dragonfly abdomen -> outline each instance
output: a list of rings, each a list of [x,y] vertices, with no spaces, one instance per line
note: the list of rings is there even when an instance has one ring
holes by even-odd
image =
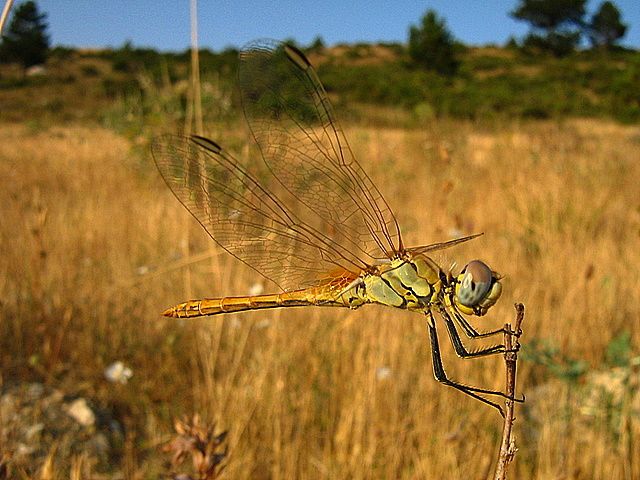
[[[225,297],[210,299],[193,300],[179,304],[166,310],[162,315],[177,318],[187,318],[262,309],[303,306],[341,306],[346,307],[350,306],[347,299],[337,295],[334,290],[311,288],[296,291],[274,294],[251,296]]]

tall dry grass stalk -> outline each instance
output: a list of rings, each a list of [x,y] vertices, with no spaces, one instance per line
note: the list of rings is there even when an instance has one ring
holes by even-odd
[[[179,245],[188,215],[166,189],[149,160],[136,159],[127,140],[102,129],[73,126],[38,130],[6,124],[0,128],[0,202],[4,212],[0,228],[0,358],[4,383],[37,379],[83,395],[117,415],[130,434],[122,464],[108,467],[134,476],[163,470],[155,446],[167,438],[174,418],[198,412],[229,432],[227,478],[489,478],[500,433],[500,420],[493,410],[433,381],[425,320],[418,315],[376,307],[357,310],[287,309],[184,322],[160,319],[161,310],[184,299],[180,264],[192,262],[193,296],[243,294],[263,280],[228,256],[185,258]],[[479,256],[505,275],[503,298],[488,317],[477,320],[478,328],[497,327],[512,316],[513,301],[522,301],[529,308],[518,382],[528,398],[514,427],[520,449],[512,468],[513,479],[639,479],[639,399],[633,378],[614,384],[616,368],[606,361],[612,342],[623,330],[630,333],[632,353],[637,356],[640,322],[639,257],[640,207],[636,190],[640,167],[634,156],[640,142],[640,130],[591,120],[487,126],[443,121],[412,131],[345,126],[354,151],[397,213],[408,246],[484,230],[486,235],[439,258],[444,266]],[[496,389],[502,388],[502,358],[461,361],[446,347],[443,360],[452,378]],[[587,371],[577,383],[559,374],[552,364],[536,365],[532,344],[535,337],[557,347],[564,357],[586,361]],[[103,380],[102,370],[114,360],[123,360],[135,372],[128,385],[115,387]],[[194,221],[187,221],[193,253],[207,250],[212,242]],[[593,402],[591,387],[598,377],[602,388],[618,385],[605,402]],[[71,464],[60,458],[54,463],[67,479]],[[243,135],[233,131],[221,141]]]
[[[197,0],[190,0],[190,38],[191,42],[190,51],[190,74],[190,87],[188,91],[185,123],[184,128],[184,134],[187,135],[194,133],[197,135],[203,135],[203,124],[200,73],[199,60],[198,37]],[[181,241],[184,256],[188,257],[191,255],[190,250],[190,243],[189,230],[185,224]],[[190,269],[183,269],[183,274],[184,290],[190,298],[192,291],[192,282]]]
[[[191,43],[191,81],[192,89],[193,119],[195,122],[195,129],[193,132],[198,135],[203,135],[203,123],[202,106],[201,89],[199,59],[198,34],[197,0],[190,0],[190,7]],[[187,133],[192,133],[190,126],[186,129]]]
[[[10,10],[11,10],[13,4],[13,0],[6,0],[2,11],[0,15],[0,35],[2,35],[4,28],[4,26],[8,18]]]

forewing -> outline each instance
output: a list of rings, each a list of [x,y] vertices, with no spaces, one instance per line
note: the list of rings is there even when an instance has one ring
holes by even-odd
[[[449,248],[474,239],[478,237],[483,235],[483,233],[479,233],[443,242],[440,242],[428,245],[413,247],[406,248],[407,252],[414,255],[419,254],[424,254],[442,250]]]
[[[303,221],[290,206],[286,206],[268,186],[268,182],[260,182],[255,175],[213,141],[197,136],[186,137],[167,135],[155,140],[152,146],[154,160],[164,180],[178,199],[221,247],[275,283],[285,291],[316,284],[332,282],[338,285],[347,284],[368,266],[326,235],[326,227],[319,221]]]
[[[391,210],[379,191],[355,159],[344,135],[335,119],[325,91],[314,70],[304,55],[293,47],[270,41],[261,41],[250,44],[242,51],[239,72],[239,82],[245,116],[266,163],[278,180],[290,194],[307,207],[307,213],[320,217],[329,227],[332,237],[368,264],[395,256],[403,249],[399,229]]]

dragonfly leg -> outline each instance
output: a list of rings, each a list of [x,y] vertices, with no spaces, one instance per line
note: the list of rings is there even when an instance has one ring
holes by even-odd
[[[429,318],[428,325],[430,337],[432,356],[433,369],[436,380],[446,385],[454,388],[476,399],[497,409],[502,416],[504,416],[504,411],[500,405],[482,396],[483,395],[494,395],[518,402],[523,402],[524,398],[521,399],[508,396],[502,392],[465,385],[450,379],[446,373],[442,361],[437,333],[434,317],[430,311],[428,314]]]
[[[467,337],[472,338],[479,338],[486,337],[494,335],[501,333],[505,333],[504,328],[501,328],[485,332],[480,332],[473,327],[464,316],[459,313],[455,309],[451,308],[450,312],[463,330]]]
[[[486,356],[498,353],[502,353],[506,350],[503,345],[495,345],[485,348],[468,351],[465,346],[456,327],[454,322],[445,310],[441,309],[440,313],[446,325],[452,344],[457,355],[462,358],[470,358]]]

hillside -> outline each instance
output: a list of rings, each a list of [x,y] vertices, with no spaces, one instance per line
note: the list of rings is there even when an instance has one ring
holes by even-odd
[[[513,118],[603,117],[626,122],[640,121],[640,53],[632,51],[602,52],[585,51],[566,58],[527,55],[515,49],[491,47],[460,48],[461,67],[457,75],[450,78],[416,68],[410,64],[404,47],[398,44],[382,45],[358,44],[306,50],[342,117],[376,123],[400,119],[406,127],[435,116],[470,119]],[[167,114],[181,121],[188,88],[188,52],[177,54],[125,47],[118,50],[89,51],[58,49],[52,52],[44,75],[27,77],[15,66],[0,65],[0,101],[3,119],[15,121],[30,119],[65,121],[73,120],[122,121],[118,117],[134,114],[139,125],[161,120],[146,117],[154,113]],[[237,104],[234,87],[237,52],[233,50],[216,53],[201,51],[201,63],[205,119],[217,120],[232,116]],[[372,106],[383,107],[383,114],[373,115]]]

